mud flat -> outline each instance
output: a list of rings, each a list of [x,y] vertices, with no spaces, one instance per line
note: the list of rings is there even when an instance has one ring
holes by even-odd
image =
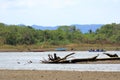
[[[120,78],[120,72],[98,72],[94,71],[94,72],[92,71],[88,71],[90,72],[86,71],[81,72],[83,71],[57,71],[41,70],[0,70],[0,80],[119,80]]]

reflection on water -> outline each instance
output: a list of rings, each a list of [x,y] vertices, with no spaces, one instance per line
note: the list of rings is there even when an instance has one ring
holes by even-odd
[[[41,60],[49,58],[46,56],[49,54],[51,54],[56,53],[58,56],[63,57],[68,54],[73,52],[68,51],[64,51],[60,52],[61,51],[57,52],[0,52],[0,69],[7,69],[22,70],[26,69],[27,70],[64,70],[85,71],[120,71],[120,64],[43,64],[39,61]],[[105,55],[104,56],[103,52],[95,52],[79,51],[72,51],[76,53],[74,56],[73,54],[71,58],[70,56],[69,59],[74,58],[86,58],[94,56],[98,54],[99,54],[99,58],[109,57]],[[115,54],[113,53],[117,53],[120,57],[120,51],[110,51],[107,53]],[[32,63],[29,63],[27,62],[32,61]]]

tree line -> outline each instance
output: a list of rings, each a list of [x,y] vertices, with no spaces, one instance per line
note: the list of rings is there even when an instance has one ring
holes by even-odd
[[[53,45],[62,45],[60,44],[64,45],[72,43],[78,44],[82,43],[89,44],[118,44],[119,46],[120,42],[120,24],[117,24],[115,23],[103,25],[100,29],[98,29],[94,32],[91,30],[90,29],[88,33],[82,33],[78,28],[77,30],[75,26],[69,26],[63,25],[65,26],[59,26],[58,29],[54,30],[39,30],[35,29],[30,26],[25,26],[11,25],[7,25],[3,23],[0,23],[0,44],[2,45],[6,44],[11,45],[22,45],[27,44],[25,45],[38,44],[44,44],[48,45],[46,44]]]

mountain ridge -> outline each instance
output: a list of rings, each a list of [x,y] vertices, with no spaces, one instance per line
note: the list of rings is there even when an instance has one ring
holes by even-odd
[[[70,25],[67,26],[76,26],[76,29],[79,29],[82,33],[86,33],[90,30],[92,30],[94,33],[97,29],[101,28],[101,26],[105,25],[103,24],[74,24]],[[33,25],[31,26],[35,29],[46,30],[55,30],[60,26],[41,26],[37,25]],[[61,24],[61,26],[62,26],[62,25]]]

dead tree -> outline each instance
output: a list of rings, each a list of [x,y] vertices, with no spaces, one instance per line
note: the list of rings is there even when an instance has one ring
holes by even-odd
[[[62,58],[61,58],[54,53],[54,59],[53,56],[49,54],[48,57],[49,57],[49,61],[56,62],[60,62],[65,60],[70,56],[76,53],[71,53]]]

